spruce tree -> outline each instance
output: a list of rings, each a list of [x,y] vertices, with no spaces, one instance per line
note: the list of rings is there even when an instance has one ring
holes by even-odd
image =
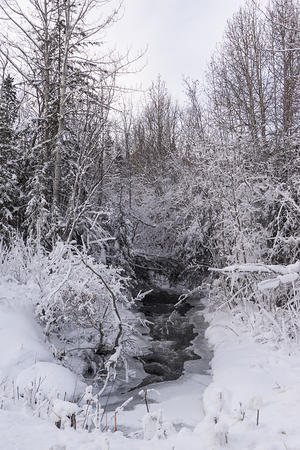
[[[18,158],[16,141],[16,137],[14,129],[14,124],[17,116],[18,106],[16,91],[12,78],[9,74],[3,81],[0,91],[0,236],[7,240],[8,235],[16,229],[18,225],[17,215],[19,199],[18,178]]]

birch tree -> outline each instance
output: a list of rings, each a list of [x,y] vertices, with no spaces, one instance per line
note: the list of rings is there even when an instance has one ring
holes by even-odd
[[[66,237],[78,222],[78,211],[69,216],[72,205],[88,201],[84,208],[85,212],[91,205],[91,198],[96,199],[99,182],[94,180],[90,182],[89,194],[82,198],[83,184],[91,174],[91,158],[95,158],[93,166],[97,167],[98,158],[96,148],[102,138],[100,130],[104,131],[115,89],[115,80],[119,71],[124,71],[129,63],[127,54],[123,57],[102,49],[101,39],[104,31],[117,19],[118,10],[114,10],[105,18],[94,23],[92,15],[100,14],[100,9],[110,4],[110,0],[85,0],[79,4],[73,0],[30,0],[28,8],[17,2],[4,0],[0,6],[5,23],[14,29],[13,39],[2,35],[3,44],[0,49],[0,55],[7,55],[8,61],[23,83],[27,96],[29,118],[33,132],[29,151],[32,163],[32,174],[28,184],[28,193],[27,224],[35,233],[34,228],[43,228],[43,236],[51,247],[58,235]],[[87,151],[87,140],[94,143]],[[84,169],[77,164],[88,164]],[[99,178],[95,169],[92,175]],[[44,217],[39,220],[40,211]],[[84,133],[79,136],[79,129]],[[82,130],[82,122],[86,126]]]

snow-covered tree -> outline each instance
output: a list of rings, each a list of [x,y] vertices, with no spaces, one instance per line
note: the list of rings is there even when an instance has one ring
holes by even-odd
[[[19,189],[18,185],[19,167],[19,159],[18,148],[16,140],[15,123],[17,116],[19,106],[13,79],[9,74],[3,78],[0,88],[0,234],[7,238],[9,234],[15,230],[18,226]]]

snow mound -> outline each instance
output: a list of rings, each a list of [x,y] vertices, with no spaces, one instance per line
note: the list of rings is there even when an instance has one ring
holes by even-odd
[[[226,313],[219,311],[211,315],[205,314],[210,323],[206,335],[214,349],[214,356],[211,363],[213,377],[213,381],[206,390],[203,397],[204,409],[206,415],[204,419],[196,428],[195,432],[201,439],[200,449],[227,448],[231,450],[272,450],[287,449],[296,450],[300,449],[300,434],[297,422],[300,412],[300,389],[299,385],[300,373],[300,354],[298,344],[291,342],[275,342],[262,340],[264,330],[258,336],[258,330],[249,330],[244,322],[240,320],[238,315],[233,316],[231,311]],[[293,279],[284,275],[284,281]],[[248,305],[248,315],[252,311]]]
[[[30,299],[35,296],[34,290],[27,286],[22,286],[12,283],[7,282],[0,277],[0,353],[1,357],[0,362],[0,381],[10,378],[15,378],[20,371],[32,365],[37,361],[48,361],[52,359],[52,355],[43,342],[43,333],[40,327],[34,319],[34,315],[32,303]]]
[[[76,375],[68,369],[60,365],[49,362],[37,362],[37,363],[26,369],[20,372],[16,379],[16,384],[19,388],[20,394],[22,395],[26,394],[26,390],[34,388],[37,392],[50,400],[55,397],[56,397],[70,401],[74,400],[80,396],[86,390],[86,384],[80,381]]]

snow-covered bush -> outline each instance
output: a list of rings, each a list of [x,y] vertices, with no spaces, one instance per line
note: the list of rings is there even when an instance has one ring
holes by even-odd
[[[26,284],[30,281],[36,281],[39,285],[39,277],[45,269],[44,266],[46,262],[45,254],[38,242],[30,239],[28,239],[26,243],[20,235],[13,235],[10,240],[11,244],[9,246],[0,240],[0,275],[1,275],[9,280],[13,280],[22,284]]]
[[[145,415],[142,420],[143,428],[143,434],[145,440],[160,439],[166,439],[175,432],[173,425],[171,423],[167,422],[163,419],[163,413],[161,409],[154,412],[150,412]]]
[[[77,404],[59,399],[53,399],[51,406],[51,410],[50,419],[56,424],[58,428],[66,428],[71,426],[76,429],[76,415],[80,409]]]
[[[130,310],[134,302],[129,295],[128,284],[128,278],[122,274],[122,270],[96,261],[85,251],[79,251],[76,247],[58,241],[50,253],[46,252],[38,243],[29,241],[25,244],[21,238],[16,238],[15,244],[8,248],[2,245],[0,249],[0,274],[23,284],[32,284],[34,294],[32,300],[38,319],[44,326],[55,356],[61,359],[68,358],[70,354],[81,355],[87,364],[82,370],[89,370],[89,375],[95,375],[97,371],[105,376],[107,371],[106,362],[110,361],[109,368],[123,365],[125,356],[131,352],[135,352],[134,348],[138,318]]]
[[[90,256],[64,244],[58,244],[48,257],[48,280],[44,285],[37,310],[40,320],[45,324],[47,335],[54,333],[65,340],[65,346],[61,353],[61,357],[80,349],[86,349],[87,358],[93,363],[93,359],[97,358],[97,365],[92,367],[90,363],[90,369],[103,371],[106,362],[112,354],[117,354],[117,349],[122,349],[118,354],[118,361],[114,361],[115,364],[119,363],[127,352],[131,350],[135,339],[135,324],[137,320],[130,310],[132,305],[127,287],[129,281],[122,274],[120,270],[96,261]]]
[[[215,270],[221,275],[213,283],[211,293],[211,305],[215,309],[229,308],[234,318],[248,327],[256,338],[262,342],[270,340],[271,342],[290,341],[299,342],[300,335],[300,261],[286,266],[280,265],[267,265],[262,263],[250,264],[238,264]]]

